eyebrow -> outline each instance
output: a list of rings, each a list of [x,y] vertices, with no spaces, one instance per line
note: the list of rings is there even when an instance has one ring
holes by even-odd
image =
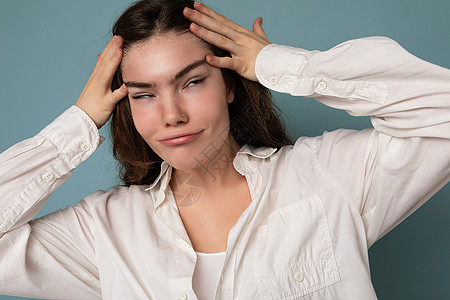
[[[193,62],[185,67],[177,73],[176,73],[174,77],[169,80],[169,83],[172,84],[187,74],[194,69],[206,63],[206,59],[201,59]],[[129,82],[125,82],[125,84],[128,88],[132,87],[137,88],[153,88],[157,85],[153,82],[145,82],[127,81]]]

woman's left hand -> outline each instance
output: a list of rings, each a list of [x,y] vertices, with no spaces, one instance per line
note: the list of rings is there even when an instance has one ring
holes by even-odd
[[[219,57],[211,55],[206,55],[206,61],[211,65],[215,67],[232,69],[242,76],[250,80],[258,81],[255,72],[255,63],[257,55],[264,47],[270,43],[262,28],[262,18],[257,18],[253,24],[253,31],[246,29],[231,21],[222,15],[209,8],[197,1],[193,4],[195,9],[185,8],[184,13],[185,17],[194,22],[190,27],[192,33],[205,41],[229,52],[232,57]]]

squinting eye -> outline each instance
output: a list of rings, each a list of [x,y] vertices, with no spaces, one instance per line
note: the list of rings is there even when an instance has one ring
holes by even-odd
[[[200,83],[205,79],[203,78],[195,80],[194,80],[188,83],[187,86],[190,87],[188,86],[193,86]]]
[[[152,95],[146,95],[148,94],[144,95],[131,96],[131,98],[135,100],[139,100],[153,98],[156,96]]]

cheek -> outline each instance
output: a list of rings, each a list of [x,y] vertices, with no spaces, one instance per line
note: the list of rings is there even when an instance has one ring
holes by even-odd
[[[199,115],[213,123],[218,122],[224,122],[224,120],[228,120],[228,104],[226,95],[226,91],[225,87],[218,88],[214,87],[206,90],[201,96],[194,101],[195,105],[195,110],[197,111],[197,115]],[[219,85],[220,87],[220,83],[215,86]]]
[[[156,126],[155,127],[156,118],[156,114],[150,109],[142,105],[134,103],[135,102],[130,101],[130,105],[133,122],[137,130],[141,136],[145,139],[149,136],[153,134],[153,130]]]

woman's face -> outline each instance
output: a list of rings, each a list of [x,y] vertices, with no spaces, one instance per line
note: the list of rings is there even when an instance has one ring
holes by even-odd
[[[214,149],[222,151],[231,151],[230,147],[226,147],[224,142],[229,136],[229,127],[228,104],[234,100],[234,92],[225,86],[224,80],[220,69],[212,67],[205,62],[205,54],[212,54],[205,43],[190,33],[179,35],[171,33],[153,38],[141,44],[134,45],[125,53],[122,63],[122,77],[128,88],[130,104],[135,127],[148,144],[159,156],[177,169],[185,170],[197,167],[206,157],[205,153]]]

